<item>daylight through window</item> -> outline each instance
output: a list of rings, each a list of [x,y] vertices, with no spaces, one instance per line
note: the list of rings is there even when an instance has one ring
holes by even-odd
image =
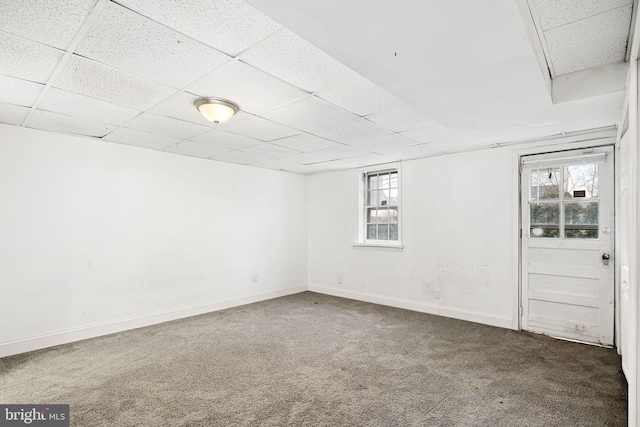
[[[399,233],[399,215],[398,170],[388,170],[384,171],[367,173],[365,177],[365,205],[364,209],[365,221],[365,238],[369,241],[390,241],[397,242]]]

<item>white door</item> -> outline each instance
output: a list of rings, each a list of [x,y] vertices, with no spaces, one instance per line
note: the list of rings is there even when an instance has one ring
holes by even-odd
[[[614,199],[613,150],[610,146],[589,149],[522,157],[521,182],[522,218],[522,329],[556,337],[612,346],[614,333],[614,275],[613,258],[614,236]]]

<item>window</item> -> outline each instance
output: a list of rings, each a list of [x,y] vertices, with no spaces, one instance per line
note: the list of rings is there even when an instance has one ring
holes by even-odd
[[[382,243],[386,242],[394,244],[397,244],[399,240],[399,229],[400,225],[399,216],[399,194],[398,169],[389,170],[364,173],[364,207],[363,211],[364,219],[364,238],[365,242],[374,243],[378,242]]]

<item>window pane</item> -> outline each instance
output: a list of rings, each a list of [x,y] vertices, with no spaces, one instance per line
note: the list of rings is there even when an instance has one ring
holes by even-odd
[[[570,225],[578,224],[582,225],[587,224],[594,225],[598,225],[598,202],[584,202],[580,203],[572,202],[567,202],[565,205],[565,224]]]
[[[560,209],[559,203],[532,203],[530,206],[530,225],[547,224],[554,224],[559,225]]]
[[[389,211],[389,222],[393,224],[398,224],[398,209],[396,208],[391,208]]]
[[[383,223],[385,224],[389,222],[389,214],[388,209],[379,209],[377,213],[378,215],[378,223]]]
[[[576,238],[587,239],[598,238],[598,228],[594,229],[565,229],[565,238]]]
[[[378,225],[378,239],[381,240],[388,240],[388,226],[386,225],[381,225]]]
[[[390,224],[389,227],[389,240],[398,240],[398,225],[396,224]]]
[[[575,165],[564,167],[565,181],[565,193],[568,198],[584,197],[589,198],[598,197],[598,164],[583,164],[581,165]]]
[[[367,211],[367,223],[372,224],[377,223],[377,212],[375,208],[368,208]]]
[[[392,205],[397,205],[398,203],[398,190],[396,189],[391,189],[390,191],[389,200],[389,204]]]
[[[398,186],[398,181],[397,172],[393,172],[391,175],[390,180],[390,187],[393,188],[397,188]]]
[[[560,169],[557,167],[553,168],[545,168],[535,169],[531,171],[531,200],[546,199],[555,199],[559,198],[560,180]]]
[[[387,190],[379,190],[378,198],[379,204],[379,205],[383,206],[387,206],[389,203],[389,191]]]
[[[368,196],[367,205],[371,206],[375,206],[379,204],[378,190],[374,190],[368,192]]]
[[[368,178],[368,189],[377,189],[378,187],[378,176],[376,175],[369,175]]]
[[[373,224],[371,225],[367,225],[367,239],[377,239],[377,225]]]
[[[390,183],[389,174],[387,173],[385,174],[383,174],[379,175],[379,187],[377,188],[385,189],[389,188],[389,181]]]
[[[598,202],[569,202],[565,204],[565,238],[598,238]]]
[[[530,231],[530,237],[535,238],[555,238],[559,237],[559,227],[531,226]]]

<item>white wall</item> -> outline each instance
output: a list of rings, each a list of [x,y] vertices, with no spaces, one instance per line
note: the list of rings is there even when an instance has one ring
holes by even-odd
[[[403,251],[387,249],[353,247],[357,228],[358,171],[348,171],[310,176],[308,200],[309,246],[308,283],[311,290],[475,321],[505,327],[512,327],[514,307],[518,290],[513,244],[517,227],[514,223],[514,201],[518,196],[514,180],[514,158],[511,150],[503,148],[443,156],[403,162],[401,173],[401,195]],[[440,289],[440,299],[434,299],[434,288]],[[343,275],[342,285],[337,283],[337,275]]]
[[[5,125],[0,125],[0,300],[0,356],[208,311],[247,302],[306,290],[306,177],[285,173],[180,156],[132,147]],[[251,281],[253,273],[258,274],[258,282]]]

